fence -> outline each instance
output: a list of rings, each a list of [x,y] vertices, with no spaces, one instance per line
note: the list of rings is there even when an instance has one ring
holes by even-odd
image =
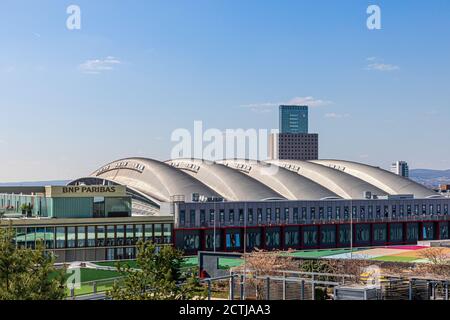
[[[201,280],[208,284],[208,299],[213,299],[212,285],[217,282],[228,282],[228,300],[333,300],[336,289],[345,288],[351,290],[354,283],[354,277],[349,275],[290,271],[276,271],[269,275],[256,275],[250,271],[244,272],[231,272],[230,275]],[[381,300],[449,300],[450,280],[420,279],[397,278],[384,276],[376,290],[376,299]],[[360,290],[365,287],[357,286],[354,290]]]

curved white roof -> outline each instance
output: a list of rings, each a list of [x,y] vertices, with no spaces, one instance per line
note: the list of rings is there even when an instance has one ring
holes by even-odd
[[[219,162],[231,168],[242,172],[275,190],[289,200],[310,200],[333,199],[339,199],[340,197],[328,189],[313,181],[281,167],[271,164],[259,161],[240,159],[242,160],[224,160]]]
[[[341,171],[366,181],[371,184],[383,190],[387,193],[392,195],[405,194],[414,194],[416,198],[440,197],[437,193],[411,180],[382,169],[381,168],[355,162],[338,160],[317,160],[312,162],[329,167],[333,169]]]
[[[222,197],[222,196],[199,181],[182,171],[176,169],[165,163],[156,160],[141,158],[129,158],[116,161],[108,164],[91,174],[92,177],[100,178],[122,184],[149,196],[157,202],[169,202],[172,196],[185,196],[185,200],[190,200],[193,193],[200,193],[206,196],[213,197]]]
[[[234,170],[224,165],[214,162],[196,159],[177,159],[166,161],[173,167],[186,172],[212,189],[224,195],[225,198],[231,201],[244,201],[281,200],[287,200],[283,196],[270,188],[266,185],[259,182],[237,170]]]
[[[338,170],[335,170],[321,165],[310,162],[293,160],[278,160],[268,162],[278,165],[295,172],[319,184],[335,193],[345,199],[364,199],[364,192],[369,191],[373,194],[381,196],[388,195],[386,192],[362,180]]]
[[[193,159],[177,159],[164,162],[143,158],[128,158],[112,162],[93,172],[89,177],[76,180],[72,183],[97,184],[101,181],[126,185],[130,193],[139,198],[143,197],[159,206],[161,202],[171,202],[175,196],[182,196],[189,202],[194,193],[208,197],[219,197],[229,201],[299,200],[344,199],[363,199],[366,190],[377,196],[411,194],[418,198],[440,197],[438,194],[414,182],[378,168],[354,162],[335,160],[302,161],[290,160],[282,160],[261,162],[246,160],[226,160],[215,162]]]

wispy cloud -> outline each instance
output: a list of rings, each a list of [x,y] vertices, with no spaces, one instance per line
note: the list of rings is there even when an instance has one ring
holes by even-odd
[[[331,113],[326,113],[324,116],[325,118],[336,119],[349,118],[350,116],[350,114],[346,113],[345,114]]]
[[[84,73],[89,74],[99,74],[106,71],[110,71],[114,69],[114,67],[121,64],[122,62],[118,59],[112,56],[109,56],[103,59],[98,59],[88,60],[85,62],[79,65],[79,69]]]
[[[275,108],[281,105],[305,105],[311,107],[319,107],[328,105],[333,103],[328,100],[316,99],[310,95],[306,97],[295,97],[287,101],[283,102],[271,102],[255,103],[251,104],[241,105],[241,107],[250,109],[255,112],[262,113],[271,112]]]
[[[397,65],[384,63],[382,60],[375,57],[370,57],[366,59],[369,63],[366,67],[366,70],[374,71],[387,72],[399,70],[401,68]]]

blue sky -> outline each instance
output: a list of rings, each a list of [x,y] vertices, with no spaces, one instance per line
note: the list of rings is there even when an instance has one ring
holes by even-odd
[[[278,127],[277,103],[308,100],[311,104],[310,131],[320,133],[320,157],[349,159],[386,167],[394,160],[407,160],[413,168],[450,168],[449,128],[450,110],[450,4],[449,0],[413,1],[313,0],[307,1],[207,0],[171,1],[59,0],[2,0],[0,4],[0,107],[2,118],[0,129],[0,181],[68,179],[86,175],[106,162],[126,156],[146,156],[163,160],[169,158],[172,146],[170,133],[177,128],[193,129],[193,120],[203,120],[205,128],[254,128],[269,129]],[[366,10],[369,4],[379,4],[382,15],[382,30],[366,29]],[[76,3],[81,9],[81,30],[66,29],[66,7]]]

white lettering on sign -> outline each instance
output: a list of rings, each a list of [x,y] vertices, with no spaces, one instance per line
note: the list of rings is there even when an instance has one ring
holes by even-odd
[[[115,193],[116,191],[116,187],[114,186],[67,186],[69,187],[64,187],[62,188],[62,192],[63,194],[70,193]]]

